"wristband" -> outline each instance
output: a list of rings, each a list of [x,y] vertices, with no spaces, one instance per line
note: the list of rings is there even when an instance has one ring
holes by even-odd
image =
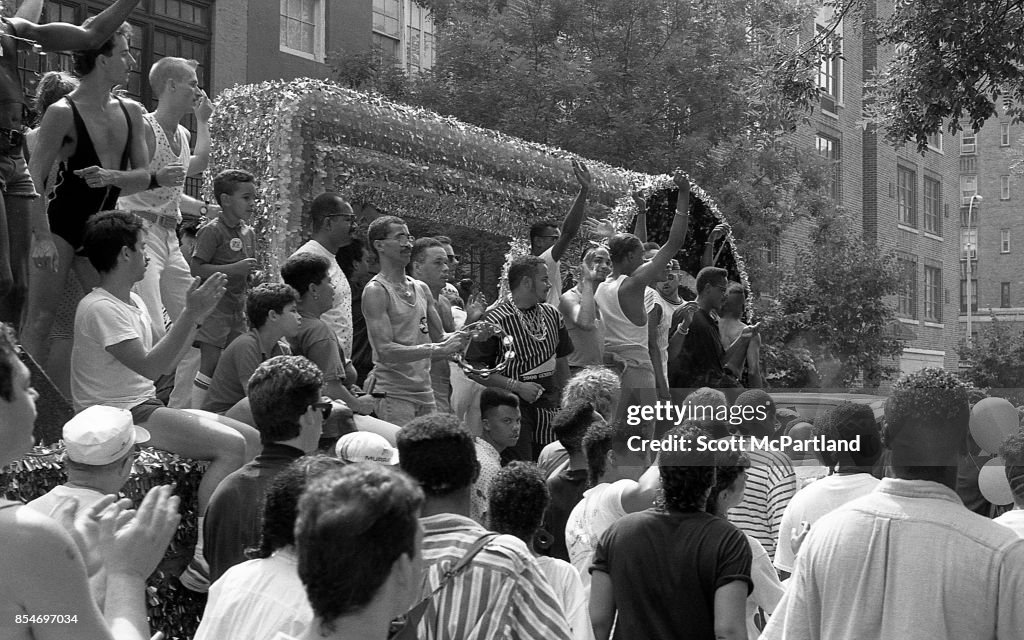
[[[162,188],[157,179],[157,175],[155,172],[150,174],[150,181],[147,190],[157,189],[158,188]]]

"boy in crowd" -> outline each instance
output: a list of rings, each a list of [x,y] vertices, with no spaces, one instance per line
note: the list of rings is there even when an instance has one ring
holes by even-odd
[[[269,283],[260,285],[252,290],[245,301],[246,313],[252,328],[232,341],[220,356],[210,384],[204,410],[224,414],[246,399],[246,389],[250,378],[260,363],[279,355],[290,355],[291,351],[284,339],[294,337],[299,331],[300,317],[296,307],[298,296],[294,288],[286,284]],[[238,412],[232,412],[237,419],[252,416],[240,406]]]
[[[192,258],[192,273],[205,279],[218,272],[228,276],[226,293],[196,335],[195,342],[201,353],[200,372],[196,375],[193,396],[193,407],[202,407],[221,353],[232,340],[246,330],[244,314],[245,294],[249,276],[256,267],[254,231],[246,222],[251,217],[256,199],[255,176],[243,170],[231,169],[220,172],[214,179],[214,194],[221,211],[220,215],[199,229]]]
[[[488,495],[491,482],[501,467],[501,452],[517,443],[520,432],[521,417],[518,396],[506,390],[486,388],[481,392],[480,405],[482,434],[474,439],[480,471],[474,483],[471,517],[483,526],[487,526],[487,513]]]

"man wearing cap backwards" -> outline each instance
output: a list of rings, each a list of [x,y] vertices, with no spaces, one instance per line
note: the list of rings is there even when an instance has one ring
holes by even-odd
[[[256,458],[226,477],[214,492],[208,507],[204,524],[205,545],[204,554],[209,567],[209,581],[214,582],[229,568],[246,560],[245,549],[259,544],[262,521],[263,499],[273,479],[293,461],[316,450],[330,401],[321,402],[322,372],[306,358],[299,356],[276,356],[259,365],[249,380],[248,393],[252,414],[262,442],[262,451]]]
[[[335,455],[346,464],[361,462],[370,462],[390,466],[398,465],[399,458],[397,449],[391,445],[386,438],[375,433],[365,432],[353,432],[340,437],[335,446]]]
[[[150,435],[145,429],[133,425],[130,411],[98,405],[87,409],[74,417],[63,426],[63,433],[66,455],[64,465],[69,479],[65,484],[56,486],[44,495],[30,502],[27,506],[47,516],[55,516],[66,501],[74,501],[80,513],[110,494],[118,494],[130,476],[135,454],[135,445],[149,440]],[[99,608],[103,609],[106,586],[106,572],[95,553],[87,553],[86,557],[91,590]],[[73,525],[68,533],[75,534]],[[72,526],[73,522],[61,522]]]

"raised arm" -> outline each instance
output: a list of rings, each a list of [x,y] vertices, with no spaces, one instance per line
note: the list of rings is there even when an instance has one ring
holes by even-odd
[[[647,233],[646,202],[642,195],[642,192],[638,190],[632,194],[633,199],[638,209],[635,227],[634,234],[642,243],[646,243],[648,239]]]
[[[678,170],[673,178],[679,188],[676,210],[667,240],[651,260],[638,267],[622,286],[631,288],[649,285],[657,280],[670,260],[679,252],[685,240],[689,224],[689,213],[690,183],[688,177]]]
[[[552,260],[559,261],[577,234],[585,218],[585,204],[592,181],[589,171],[585,165],[577,160],[572,160],[572,166],[574,174],[580,186],[580,190],[569,212],[563,221],[559,238],[551,248]]]
[[[195,149],[192,154],[187,172],[188,176],[198,176],[208,168],[211,145],[211,140],[209,124],[209,120],[215,110],[204,90],[195,104],[194,108],[197,124],[197,133]]]
[[[17,16],[11,20],[19,36],[33,40],[46,51],[61,51],[94,50],[100,48],[111,36],[120,25],[125,22],[130,13],[138,4],[140,0],[118,0],[99,14],[85,27],[63,22],[52,22],[40,25]]]
[[[715,226],[710,234],[708,239],[705,244],[705,248],[702,256],[701,263],[701,267],[714,266],[716,254],[716,245],[717,241],[725,236],[728,230],[728,226],[723,223]]]

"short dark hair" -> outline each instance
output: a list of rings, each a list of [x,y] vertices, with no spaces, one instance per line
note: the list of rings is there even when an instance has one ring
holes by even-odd
[[[705,511],[713,514],[717,511],[719,497],[722,492],[730,488],[739,476],[750,467],[749,458],[739,450],[730,450],[717,453],[715,466],[716,480],[707,500]]]
[[[294,532],[299,500],[304,490],[309,482],[331,470],[343,467],[346,463],[336,457],[321,455],[311,455],[300,458],[289,465],[274,478],[265,495],[259,546],[246,552],[248,558],[269,558],[276,550],[295,544]]]
[[[1004,471],[1011,488],[1015,500],[1019,503],[1024,503],[1024,429],[1008,437],[999,449],[999,455],[1003,457],[1005,462]]]
[[[540,236],[545,229],[552,228],[559,230],[560,226],[558,222],[552,219],[543,219],[535,222],[530,226],[529,233],[529,238],[532,243],[536,237]]]
[[[419,417],[412,420],[399,431],[396,438],[401,468],[417,480],[428,497],[445,496],[472,485],[478,475],[479,465],[472,435],[455,415],[438,413]]]
[[[578,401],[568,406],[561,408],[554,417],[552,427],[558,441],[570,455],[582,452],[582,445],[584,437],[589,427],[595,420],[595,412],[593,403],[585,401]]]
[[[540,256],[526,255],[514,257],[510,264],[507,274],[509,290],[515,290],[524,278],[532,281],[536,275],[538,266],[546,266],[544,260]]]
[[[263,443],[286,441],[296,437],[302,432],[298,421],[312,404],[320,400],[323,375],[317,366],[303,356],[276,356],[258,365],[248,382],[247,392],[254,421]]]
[[[696,280],[696,287],[698,295],[704,290],[707,285],[717,283],[724,280],[728,283],[728,271],[722,268],[709,266],[701,269],[698,273]]]
[[[109,273],[116,267],[119,254],[124,247],[135,248],[138,243],[143,227],[142,221],[134,214],[124,211],[115,210],[97,213],[87,220],[83,238],[83,251],[94,268],[101,273]]]
[[[78,77],[83,77],[94,71],[96,64],[96,59],[101,55],[110,57],[114,49],[116,37],[121,36],[127,40],[130,46],[133,33],[132,26],[127,22],[123,22],[99,48],[85,51],[72,51],[72,71]],[[83,26],[89,25],[96,17],[92,17],[83,22]]]
[[[658,463],[663,492],[660,507],[666,511],[683,512],[702,511],[706,506],[705,498],[715,483],[715,454],[707,449],[699,447],[697,443],[700,436],[708,437],[706,433],[695,425],[684,422],[681,426],[671,429],[666,435],[681,446],[674,446],[669,450],[661,452]]]
[[[325,192],[316,197],[311,204],[310,211],[312,229],[314,233],[320,230],[327,219],[346,206],[352,206],[340,196],[337,192]]]
[[[281,275],[284,282],[295,290],[300,297],[308,293],[310,285],[319,284],[328,277],[331,265],[327,258],[313,253],[303,252],[290,256],[281,268]]]
[[[450,246],[454,244],[453,243],[450,237],[443,235],[438,235],[433,237],[443,245],[446,244]]]
[[[350,243],[339,248],[336,254],[336,261],[347,279],[351,279],[355,270],[355,263],[362,260],[366,251],[366,244],[360,238],[352,238]]]
[[[14,394],[13,380],[15,367],[14,363],[19,360],[19,349],[15,332],[12,326],[6,323],[0,322],[0,395],[6,402],[11,402]]]
[[[334,469],[311,481],[301,498],[295,530],[298,560],[298,574],[306,588],[307,597],[316,616],[329,631],[333,631],[333,624],[339,617],[360,611],[372,602],[387,579],[394,564],[403,554],[414,560],[421,553],[416,544],[418,520],[425,496],[413,481],[399,470],[375,463],[361,462]]]
[[[259,285],[250,291],[245,302],[246,313],[252,327],[258,329],[266,323],[270,311],[275,311],[280,314],[288,304],[299,302],[298,292],[292,287],[283,283],[265,283]]]
[[[631,425],[626,421],[620,420],[610,424],[597,422],[589,426],[583,438],[582,447],[587,458],[588,470],[588,479],[590,486],[596,486],[605,472],[608,452],[613,450],[617,452],[626,453],[629,439],[634,436],[645,438],[644,425]]]
[[[374,244],[376,240],[383,240],[387,238],[391,225],[407,225],[403,219],[396,216],[388,215],[384,215],[373,220],[369,225],[366,233],[367,245],[372,255],[377,256],[379,255]]]
[[[632,251],[643,251],[643,245],[639,239],[635,235],[627,233],[619,233],[612,236],[608,242],[608,247],[610,258],[613,263],[617,263],[622,262]]]
[[[441,242],[435,238],[431,237],[422,237],[415,240],[411,251],[410,260],[410,270],[412,263],[421,263],[426,259],[425,255],[428,249],[433,248],[441,248],[443,251],[443,246]]]
[[[924,368],[898,379],[893,385],[891,394],[885,404],[885,418],[882,436],[883,442],[891,449],[901,438],[909,447],[901,466],[894,457],[893,464],[899,466],[929,467],[936,464],[936,458],[925,450],[930,448],[933,453],[952,453],[951,447],[959,447],[968,432],[970,409],[965,385],[956,375],[937,368]]]
[[[520,405],[519,397],[515,394],[509,391],[502,389],[488,387],[483,389],[480,396],[479,406],[481,418],[487,418],[487,415],[490,410],[499,406],[507,406],[519,409]]]
[[[766,417],[762,420],[755,418],[743,421],[738,427],[739,431],[744,435],[752,435],[760,438],[774,435],[775,430],[776,410],[775,401],[768,393],[761,389],[749,389],[740,394],[732,405],[739,408],[733,415],[739,415],[739,411],[746,407],[756,408],[764,407]]]
[[[846,401],[829,408],[819,416],[812,427],[812,434],[816,437],[822,437],[829,443],[860,443],[856,450],[831,452],[825,449],[817,452],[827,466],[833,467],[841,463],[851,463],[856,466],[871,467],[876,463],[881,454],[880,431],[875,420],[873,411],[868,405]]]
[[[247,171],[239,169],[228,169],[222,171],[215,176],[213,182],[213,189],[215,201],[220,206],[220,197],[225,194],[230,195],[234,194],[241,184],[251,183],[255,184],[255,176]]]
[[[524,542],[529,546],[535,533],[541,526],[545,510],[550,502],[550,494],[544,477],[535,464],[519,461],[513,461],[507,466],[499,470],[490,483],[488,498],[489,528],[496,532],[515,536]]]

